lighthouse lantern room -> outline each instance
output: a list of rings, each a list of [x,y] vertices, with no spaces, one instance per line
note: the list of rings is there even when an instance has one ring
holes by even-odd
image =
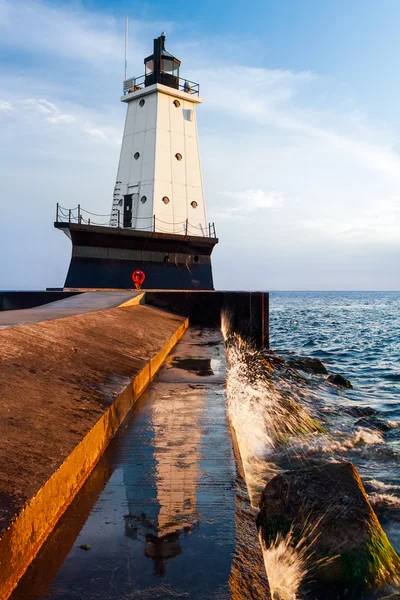
[[[162,289],[213,289],[211,265],[211,253],[217,241],[214,225],[207,222],[202,180],[196,116],[196,106],[201,103],[198,84],[180,77],[181,62],[165,50],[165,33],[154,40],[153,54],[144,59],[145,72],[142,76],[125,80],[122,101],[128,106],[109,223],[98,226],[83,209],[68,209],[68,222],[65,210],[58,206],[55,226],[64,230],[73,242],[72,258],[65,287],[82,287],[127,288],[132,286],[131,273],[139,268],[146,274],[145,288]]]

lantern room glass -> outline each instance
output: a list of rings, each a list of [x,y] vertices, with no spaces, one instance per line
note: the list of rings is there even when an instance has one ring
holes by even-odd
[[[180,64],[178,60],[172,57],[162,56],[161,59],[161,72],[170,74],[171,75],[175,77],[179,77],[179,66]]]
[[[145,74],[148,75],[154,72],[154,62],[153,57],[146,62],[145,63]]]

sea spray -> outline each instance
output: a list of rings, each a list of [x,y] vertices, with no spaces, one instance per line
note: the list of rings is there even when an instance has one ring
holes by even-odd
[[[287,443],[294,435],[314,435],[322,431],[322,427],[301,406],[297,404],[283,392],[278,390],[268,376],[272,370],[266,360],[253,348],[237,336],[231,334],[228,315],[223,315],[221,329],[227,345],[228,368],[227,385],[228,414],[238,440],[247,485],[252,506],[258,506],[260,496],[266,482],[279,471],[271,461],[275,447]],[[273,542],[267,547],[260,536],[260,540],[272,598],[276,600],[295,600],[300,585],[309,570],[310,553],[309,549],[311,545],[309,538],[305,536],[295,544],[290,533],[284,537],[279,534]]]
[[[294,544],[291,533],[284,537],[279,534],[273,543],[267,547],[260,534],[259,537],[263,555],[265,567],[267,573],[271,596],[272,600],[296,600],[299,588],[307,573],[308,569],[307,565],[308,561],[305,545]]]
[[[270,376],[271,368],[268,361],[256,350],[237,336],[229,334],[228,321],[223,319],[224,326],[223,330],[227,345],[228,368],[227,379],[227,392],[228,414],[237,436],[251,501],[253,506],[257,506],[261,492],[267,482],[279,469],[270,462],[276,449],[282,446],[287,447],[295,438],[307,436],[314,436],[324,431],[323,426],[299,404],[292,399],[287,392],[277,389]]]

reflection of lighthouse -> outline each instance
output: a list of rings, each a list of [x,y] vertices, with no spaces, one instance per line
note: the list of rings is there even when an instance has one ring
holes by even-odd
[[[124,480],[129,511],[125,519],[126,536],[145,543],[145,555],[154,560],[155,575],[163,576],[165,569],[165,562],[181,553],[180,539],[181,535],[188,535],[197,522],[196,507],[196,492],[199,470],[201,431],[193,426],[193,412],[203,413],[204,400],[198,393],[192,397],[176,395],[169,385],[164,395],[159,394],[150,401],[150,416],[153,434],[141,451],[146,453],[151,452],[151,460],[146,463],[145,469],[136,467],[134,463],[124,465]],[[190,412],[186,407],[190,403]],[[150,394],[156,393],[151,389]],[[144,483],[143,478],[149,479]]]

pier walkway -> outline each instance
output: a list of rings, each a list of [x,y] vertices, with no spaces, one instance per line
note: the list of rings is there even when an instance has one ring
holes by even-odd
[[[129,291],[95,291],[91,292],[86,292],[32,308],[15,310],[0,311],[0,329],[9,327],[18,326],[74,316],[100,311],[117,307],[139,296],[141,292]]]
[[[225,352],[219,331],[190,328],[177,345],[111,442],[97,466],[78,495],[62,518],[12,595],[12,600],[85,598],[89,599],[134,598],[146,599],[191,598],[199,600],[236,598],[238,567],[232,568],[237,550],[237,508],[236,467],[226,410],[225,385]],[[257,578],[255,566],[242,564],[242,570],[250,569]],[[243,598],[258,597],[244,593]],[[256,539],[255,528],[251,533]]]

